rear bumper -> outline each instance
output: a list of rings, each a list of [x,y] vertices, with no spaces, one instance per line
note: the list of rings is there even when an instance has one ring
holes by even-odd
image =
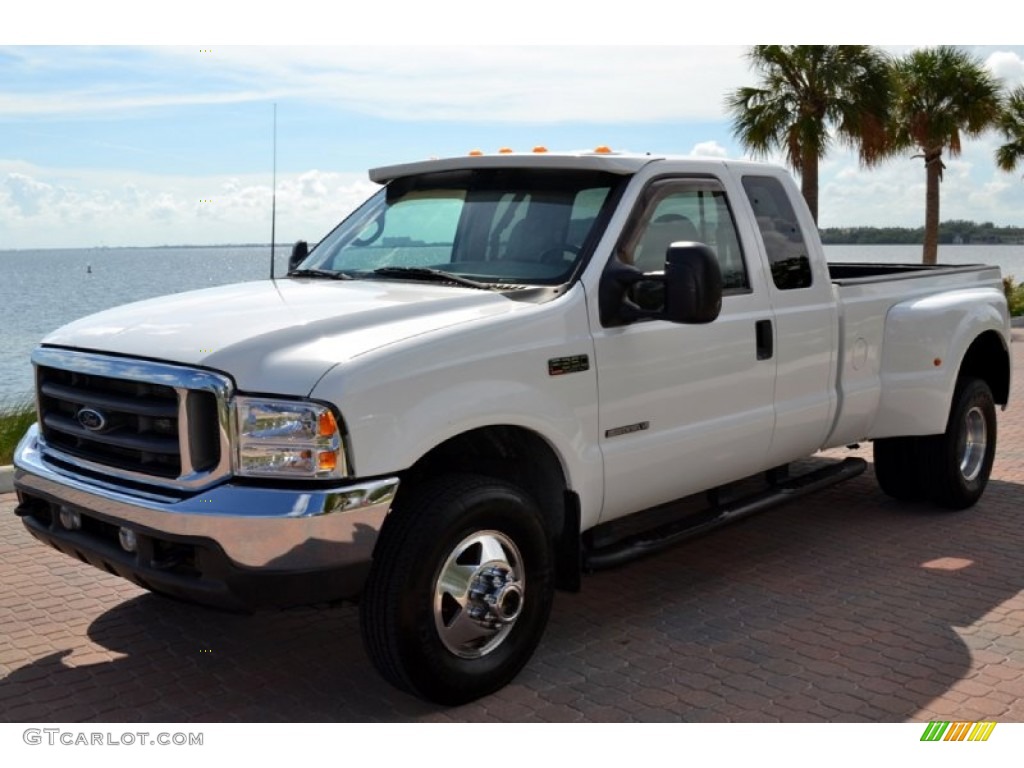
[[[16,450],[14,483],[20,499],[18,510],[31,534],[65,553],[154,590],[226,608],[245,609],[268,605],[289,605],[353,597],[360,591],[369,568],[376,540],[398,486],[398,478],[386,478],[330,488],[296,489],[224,484],[188,497],[176,497],[116,486],[99,478],[86,477],[46,460],[35,427],[31,429]],[[121,548],[117,534],[122,527],[135,532],[138,544],[134,553]],[[62,508],[79,513],[83,523],[77,531],[66,528],[59,519]]]

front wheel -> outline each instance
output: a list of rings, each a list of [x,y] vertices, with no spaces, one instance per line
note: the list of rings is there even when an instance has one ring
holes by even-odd
[[[997,428],[994,399],[989,386],[983,380],[970,378],[959,382],[955,392],[945,433],[921,439],[921,466],[928,495],[936,504],[953,509],[962,509],[974,505],[984,492],[992,469],[996,446]]]
[[[497,690],[509,682],[529,660],[542,635],[550,611],[554,590],[553,549],[537,505],[519,488],[499,480],[469,475],[455,475],[430,481],[402,498],[385,523],[361,604],[361,622],[365,648],[378,671],[392,684],[429,700],[448,705],[464,703]]]

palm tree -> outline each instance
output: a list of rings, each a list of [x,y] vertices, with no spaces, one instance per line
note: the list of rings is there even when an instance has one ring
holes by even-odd
[[[923,264],[935,264],[937,259],[939,216],[939,187],[945,166],[942,161],[943,150],[952,158],[961,154],[961,134],[973,138],[993,126],[1001,113],[1001,87],[999,81],[985,70],[984,65],[965,51],[949,46],[912,51],[894,64],[897,91],[893,109],[893,129],[894,149],[912,147],[920,150],[926,169],[926,213]]]
[[[1014,171],[1019,164],[1024,165],[1024,86],[1019,86],[1007,96],[1003,110],[997,121],[997,126],[1008,142],[996,151],[996,161],[999,168],[1008,172]]]
[[[787,163],[801,176],[801,190],[816,222],[818,218],[818,165],[834,141],[857,147],[862,164],[871,165],[884,158],[886,150],[886,122],[891,94],[891,68],[886,54],[870,46],[792,46],[765,45],[752,47],[748,54],[752,67],[761,72],[760,86],[739,88],[727,97],[726,106],[733,117],[733,132],[737,139],[756,154],[766,155],[775,150],[785,152]]]

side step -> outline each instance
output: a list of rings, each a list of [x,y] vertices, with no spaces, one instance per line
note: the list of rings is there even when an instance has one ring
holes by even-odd
[[[663,525],[601,548],[584,553],[584,570],[591,571],[617,566],[636,558],[664,550],[680,542],[708,532],[729,523],[858,476],[866,470],[868,464],[863,459],[852,457],[796,477],[786,478],[769,489],[713,507],[705,513]]]

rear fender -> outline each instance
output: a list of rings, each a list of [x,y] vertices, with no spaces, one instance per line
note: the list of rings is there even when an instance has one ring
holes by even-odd
[[[887,314],[882,349],[881,397],[877,414],[868,436],[872,438],[936,434],[944,432],[956,383],[969,352],[975,360],[976,341],[1004,358],[981,370],[988,372],[989,384],[995,393],[1007,393],[1009,388],[1009,319],[1004,294],[996,288],[979,287],[964,290],[950,291],[910,300],[894,305]]]

